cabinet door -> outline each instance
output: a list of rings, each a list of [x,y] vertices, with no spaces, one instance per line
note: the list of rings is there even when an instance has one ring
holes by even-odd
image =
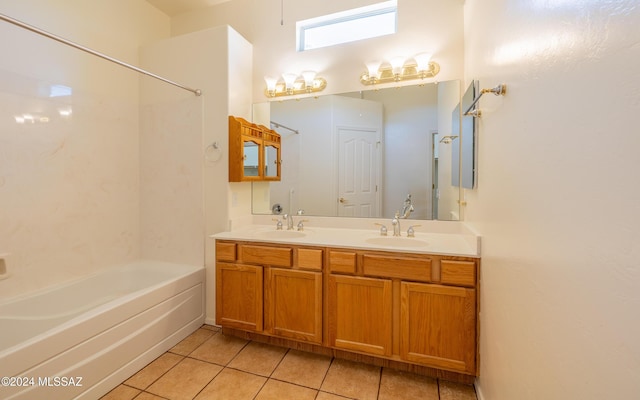
[[[331,274],[329,278],[328,298],[329,342],[333,347],[363,352],[378,355],[390,356],[392,348],[392,285],[390,280],[337,275]]]
[[[216,267],[216,323],[224,327],[230,327],[261,332],[263,328],[263,267],[255,266],[217,262]]]
[[[263,175],[266,180],[280,180],[281,173],[280,160],[280,146],[266,142],[264,144],[264,171]]]
[[[255,141],[252,139],[247,139],[243,138],[243,168],[242,172],[243,178],[259,177],[260,173],[261,156],[260,153],[261,146],[259,142]]]
[[[415,283],[401,282],[401,307],[400,350],[401,356],[405,360],[443,369],[474,374],[476,373],[476,293],[474,289]]]
[[[265,294],[265,330],[274,335],[299,340],[303,340],[320,344],[322,340],[322,274],[318,272],[312,272],[274,268],[269,268],[266,275]]]

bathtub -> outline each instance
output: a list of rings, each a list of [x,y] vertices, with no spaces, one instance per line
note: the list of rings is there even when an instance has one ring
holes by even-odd
[[[205,271],[202,267],[147,261],[142,261],[123,266],[111,268],[79,280],[45,289],[31,295],[0,302],[0,399],[97,399],[201,326],[204,321],[204,291]]]

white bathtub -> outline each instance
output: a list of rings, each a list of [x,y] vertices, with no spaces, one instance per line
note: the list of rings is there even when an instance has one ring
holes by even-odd
[[[201,326],[204,321],[204,268],[192,266],[146,261],[115,268],[66,284],[53,287],[28,296],[0,302],[0,399],[97,399]]]

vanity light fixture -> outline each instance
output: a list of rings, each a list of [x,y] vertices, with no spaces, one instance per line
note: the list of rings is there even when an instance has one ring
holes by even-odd
[[[449,144],[453,142],[453,140],[459,137],[456,135],[449,135],[451,136],[446,136],[442,137],[442,139],[438,142],[445,144]]]
[[[323,91],[327,84],[326,80],[322,77],[318,77],[315,71],[308,70],[301,73],[302,74],[290,73],[286,73],[282,75],[282,80],[272,77],[266,76],[265,79],[266,84],[265,95],[268,97],[276,97],[296,95]]]
[[[440,66],[435,62],[431,61],[431,53],[420,53],[409,59],[401,57],[394,57],[386,63],[382,63],[378,61],[366,63],[367,71],[360,76],[361,83],[365,85],[372,85],[393,82],[397,82],[418,79],[422,80],[434,77],[440,72]]]

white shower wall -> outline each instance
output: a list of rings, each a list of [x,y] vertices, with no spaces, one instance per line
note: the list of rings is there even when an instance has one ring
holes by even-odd
[[[0,104],[0,253],[8,252],[7,266],[12,278],[0,282],[0,298],[6,298],[79,276],[98,268],[139,258],[139,239],[138,74],[4,22],[0,23]],[[143,2],[92,1],[91,8],[79,1],[25,1],[0,1],[0,12],[132,63],[136,63],[139,44],[148,40],[168,34],[168,19]],[[110,33],[117,25],[118,33]]]

